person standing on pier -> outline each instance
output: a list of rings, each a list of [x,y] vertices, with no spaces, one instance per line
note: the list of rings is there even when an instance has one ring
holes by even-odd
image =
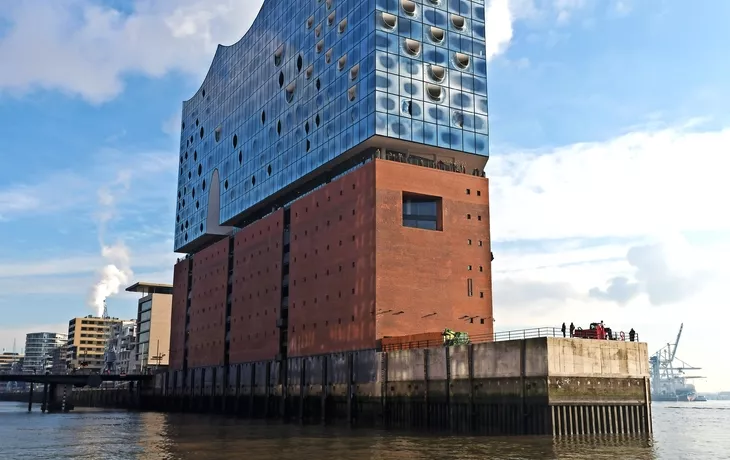
[[[636,333],[634,329],[632,327],[629,333],[629,336],[630,342],[634,342],[635,340]]]
[[[564,338],[566,337],[566,325],[564,321],[562,324],[561,331]]]
[[[570,327],[570,337],[573,338],[574,336],[575,327],[573,322],[571,322]]]

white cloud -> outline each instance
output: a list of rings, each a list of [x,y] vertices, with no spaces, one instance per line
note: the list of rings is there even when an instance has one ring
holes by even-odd
[[[12,23],[10,30],[0,39],[0,62],[14,71],[0,73],[0,87],[23,93],[39,88],[61,91],[81,96],[94,104],[111,100],[124,89],[124,76],[131,74],[159,77],[173,71],[183,71],[202,79],[218,43],[231,44],[241,37],[259,10],[262,0],[135,0],[129,15],[91,0],[26,0],[3,6],[0,17]]]
[[[0,259],[0,279],[10,279],[22,284],[21,279],[52,276],[72,276],[92,273],[104,264],[105,258],[100,254],[78,254],[65,256],[54,256],[34,260]],[[161,269],[161,267],[171,267],[175,262],[177,257],[172,251],[172,247],[167,240],[156,245],[132,246],[131,252],[134,256],[131,266],[135,272]],[[24,287],[20,289],[28,289]]]
[[[178,140],[181,136],[180,132],[181,128],[182,119],[182,115],[180,111],[176,111],[171,117],[164,121],[161,128],[164,133]]]
[[[656,306],[660,306],[679,302],[693,297],[714,281],[718,269],[722,270],[723,260],[713,261],[713,253],[698,257],[699,251],[690,247],[682,238],[676,238],[670,241],[634,246],[629,249],[626,258],[634,272],[632,277],[617,276],[610,279],[605,290],[598,287],[590,289],[590,296],[597,299],[611,301],[624,305],[641,294],[646,294],[650,303]]]
[[[530,239],[659,235],[684,231],[730,231],[730,214],[721,211],[720,197],[730,196],[730,185],[725,172],[730,166],[730,157],[726,154],[730,139],[730,128],[719,131],[708,131],[679,127],[656,131],[634,132],[603,142],[577,144],[540,152],[518,152],[496,155],[491,159],[487,171],[491,179],[492,214],[492,233],[495,241]]]
[[[573,13],[578,10],[582,9],[586,7],[587,1],[585,0],[555,0],[554,4],[557,15],[557,20],[558,24],[565,24],[569,22],[571,18]]]
[[[95,219],[107,222],[115,217],[114,213],[109,214],[113,204],[126,204],[125,200],[134,200],[140,197],[138,191],[143,190],[146,199],[157,198],[156,191],[164,190],[167,202],[174,192],[177,159],[177,155],[164,152],[153,152],[131,153],[108,149],[103,151],[94,157],[91,165],[85,170],[56,171],[47,175],[35,176],[33,181],[22,180],[0,186],[0,216],[5,220],[34,216],[67,213],[71,210],[84,209],[88,211],[96,209],[99,203],[106,204],[104,212],[96,214]],[[108,192],[110,183],[128,190],[132,181],[136,181],[136,185],[144,185],[140,190],[135,190],[127,196],[114,197]],[[169,189],[165,187],[165,182],[161,180],[165,174],[169,175]]]
[[[625,15],[630,13],[633,9],[633,0],[616,0],[614,3],[614,8],[616,13],[620,15]]]
[[[726,262],[730,256],[730,215],[724,211],[722,197],[730,196],[730,184],[723,175],[730,162],[725,153],[730,142],[730,129],[704,130],[694,122],[679,127],[641,130],[601,142],[565,146],[539,152],[502,152],[493,156],[486,171],[490,179],[492,207],[491,219],[494,248],[494,304],[497,329],[560,325],[565,320],[586,327],[590,322],[603,320],[620,331],[635,328],[653,353],[675,337],[680,323],[685,322],[685,335],[678,355],[701,368],[709,380],[697,383],[702,391],[730,387],[730,370],[724,369],[724,344],[721,335],[706,333],[707,324],[722,324],[730,320],[726,304],[725,280],[730,277]]]
[[[10,25],[0,39],[0,61],[13,72],[0,72],[0,90],[22,95],[38,89],[53,90],[80,96],[92,103],[102,103],[111,100],[124,90],[124,77],[130,75],[160,77],[172,72],[188,73],[196,82],[202,80],[218,44],[230,45],[239,40],[252,23],[263,0],[134,0],[126,13],[92,0],[25,0],[6,5],[0,11],[0,19]],[[581,0],[538,1],[534,0],[490,0],[486,7],[487,57],[491,59],[506,52],[513,37],[514,21],[538,18],[542,16],[553,17],[552,22],[566,19],[585,2]],[[176,129],[178,124],[166,123],[164,130]]]
[[[7,184],[0,190],[0,215],[5,221],[16,216],[30,213],[39,214],[52,210],[59,212],[87,200],[86,196],[80,192],[83,187],[82,178],[70,171],[57,171],[34,183],[22,182]]]
[[[513,36],[513,16],[509,0],[491,0],[486,9],[485,13],[487,26],[486,29],[486,54],[488,61],[498,55],[504,53],[511,41]]]

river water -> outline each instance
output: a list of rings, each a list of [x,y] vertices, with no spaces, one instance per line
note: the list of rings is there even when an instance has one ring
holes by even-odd
[[[655,432],[652,439],[615,436],[591,436],[562,439],[547,437],[518,438],[498,438],[451,436],[348,429],[330,427],[271,424],[215,416],[145,413],[82,409],[66,414],[27,413],[27,404],[0,403],[0,460],[24,459],[155,460],[225,460],[324,459],[328,460],[475,459],[611,459],[632,460],[655,459],[730,459],[730,402],[703,402],[699,403],[655,403],[653,409]]]

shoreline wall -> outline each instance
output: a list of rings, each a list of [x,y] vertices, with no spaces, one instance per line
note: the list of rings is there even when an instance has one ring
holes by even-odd
[[[281,363],[273,361],[189,370],[187,376],[180,372],[157,374],[154,386],[129,391],[126,397],[103,395],[104,389],[74,392],[76,405],[115,403],[136,394],[129,407],[147,410],[219,413],[251,418],[268,418],[305,423],[346,423],[356,426],[376,426],[400,428],[435,428],[490,435],[646,434],[652,431],[647,345],[642,343],[553,338],[531,339],[447,347],[381,352],[371,350],[287,359],[287,382],[281,382]]]

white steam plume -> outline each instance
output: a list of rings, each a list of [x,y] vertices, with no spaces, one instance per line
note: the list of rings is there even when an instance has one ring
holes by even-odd
[[[89,300],[91,305],[95,310],[98,317],[103,314],[104,303],[105,299],[118,293],[123,286],[128,284],[133,275],[130,265],[129,249],[121,241],[114,245],[102,247],[102,257],[109,263],[99,270],[99,278],[92,290],[91,295]]]
[[[98,272],[98,278],[90,293],[88,302],[90,307],[94,309],[96,316],[102,316],[104,308],[104,301],[109,297],[118,293],[123,286],[129,283],[133,276],[131,268],[129,248],[121,240],[110,246],[104,243],[107,223],[115,217],[115,207],[116,195],[128,191],[130,180],[130,175],[128,171],[121,171],[111,186],[115,188],[114,193],[110,188],[104,187],[98,191],[99,210],[98,217],[98,236],[101,249],[101,255],[106,263]]]

